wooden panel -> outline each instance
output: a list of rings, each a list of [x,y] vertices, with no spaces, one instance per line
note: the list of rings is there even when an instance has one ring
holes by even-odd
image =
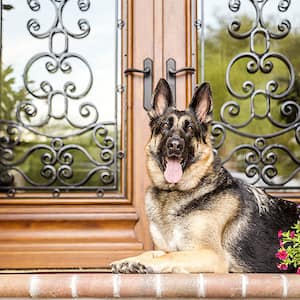
[[[164,28],[163,24],[164,8],[164,1],[162,0],[154,0],[154,22],[153,26],[154,38],[153,57],[155,69],[154,67],[154,75],[153,79],[155,84],[160,78],[164,78],[165,76],[165,61],[163,49],[164,41]]]
[[[74,267],[106,267],[111,260],[120,258],[129,253],[133,255],[140,253],[143,247],[142,242],[137,239],[135,228],[138,218],[135,210],[131,206],[121,207],[110,207],[110,206],[94,208],[90,206],[47,206],[43,207],[37,206],[18,206],[12,207],[3,205],[0,209],[0,268],[25,268]]]
[[[186,16],[185,11],[185,1],[171,0],[165,0],[164,3],[164,57],[165,61],[169,58],[173,58],[176,60],[176,64],[177,68],[181,68],[186,66],[186,50],[185,43],[186,39],[185,34],[186,34],[185,21]],[[184,109],[186,101],[186,73],[181,73],[176,76],[176,104],[179,109]]]
[[[102,251],[77,251],[76,249],[73,251],[53,251],[50,249],[47,251],[24,251],[21,249],[18,251],[1,251],[1,263],[0,265],[1,269],[18,269],[62,268],[101,268],[105,267],[108,268],[111,261],[117,260],[122,257],[138,255],[141,251],[128,250],[112,251],[114,250]]]
[[[144,197],[146,188],[149,184],[145,164],[145,147],[147,143],[149,134],[147,113],[143,110],[143,76],[139,75],[134,75],[132,78],[133,92],[130,109],[132,110],[133,118],[133,125],[131,134],[133,137],[133,181],[134,191],[133,198],[140,220],[136,228],[139,238],[144,240],[144,249],[150,249],[153,247],[148,228],[148,223],[145,215],[144,206]],[[144,59],[148,57],[153,59],[153,6],[154,8],[153,1],[145,0],[133,0],[133,10],[134,20],[133,24],[132,67],[138,68],[142,68]]]
[[[293,201],[297,203],[300,203],[300,192],[271,192],[270,194],[278,198],[287,199],[285,200]]]

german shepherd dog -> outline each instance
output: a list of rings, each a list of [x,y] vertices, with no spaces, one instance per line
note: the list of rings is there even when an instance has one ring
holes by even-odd
[[[178,272],[182,273],[209,272],[223,273],[232,272],[278,272],[276,253],[279,246],[277,234],[279,230],[287,231],[298,220],[297,205],[292,202],[274,198],[257,188],[232,177],[228,171],[221,165],[220,161],[213,151],[209,128],[212,118],[212,97],[209,83],[204,83],[196,89],[188,109],[181,111],[172,106],[172,94],[167,82],[162,78],[158,83],[153,96],[153,107],[150,113],[151,139],[147,146],[147,166],[152,185],[147,192],[145,203],[150,226],[150,231],[157,250],[146,252],[138,256],[116,261],[111,264],[113,272],[128,273],[159,273]]]

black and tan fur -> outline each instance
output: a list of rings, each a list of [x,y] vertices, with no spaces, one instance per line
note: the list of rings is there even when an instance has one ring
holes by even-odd
[[[284,231],[288,229],[297,222],[297,207],[295,203],[273,198],[259,189],[244,183],[232,177],[222,166],[218,158],[214,155],[210,139],[209,128],[212,110],[212,99],[209,85],[205,82],[196,90],[188,110],[180,111],[172,106],[172,98],[170,89],[166,81],[161,78],[155,90],[153,100],[153,108],[150,114],[151,138],[147,148],[147,167],[152,183],[146,195],[146,211],[149,219],[151,235],[158,250],[146,252],[139,256],[126,259],[112,263],[112,271],[117,272],[129,273],[134,272],[155,272],[159,273],[170,272],[278,272],[275,255],[278,248],[278,242],[277,233],[280,229]],[[174,159],[181,163],[183,173],[178,182],[169,184],[164,175],[167,159]]]

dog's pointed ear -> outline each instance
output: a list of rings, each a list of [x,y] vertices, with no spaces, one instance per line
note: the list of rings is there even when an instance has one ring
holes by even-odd
[[[204,82],[198,87],[197,87],[195,91],[191,102],[189,106],[190,111],[192,111],[200,122],[203,123],[210,123],[212,120],[212,110],[213,106],[212,101],[212,95],[210,87],[210,83]]]
[[[172,93],[170,87],[168,83],[165,79],[161,78],[158,82],[153,94],[152,103],[152,108],[149,112],[150,119],[151,118],[155,118],[161,116],[167,109],[169,107],[173,105]]]

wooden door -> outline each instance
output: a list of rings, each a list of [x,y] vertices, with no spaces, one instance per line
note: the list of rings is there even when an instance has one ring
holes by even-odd
[[[145,59],[153,61],[152,77],[153,88],[159,79],[168,77],[167,62],[171,58],[176,64],[177,70],[187,67],[197,69],[198,76],[190,72],[181,72],[176,75],[176,104],[179,109],[185,108],[191,96],[197,77],[201,80],[210,80],[213,86],[216,77],[224,83],[213,87],[215,99],[215,145],[224,160],[224,154],[217,139],[224,125],[218,118],[220,106],[228,104],[219,94],[227,89],[225,75],[213,76],[215,59],[225,51],[205,51],[205,22],[215,10],[209,8],[216,4],[221,5],[219,1],[191,0],[118,0],[114,1],[80,0],[17,1],[1,0],[1,28],[0,139],[0,268],[46,268],[107,267],[112,260],[136,254],[153,247],[144,210],[144,195],[149,183],[145,166],[145,146],[149,138],[148,119],[144,106],[144,96],[149,98],[149,85],[145,91],[143,73],[127,71],[134,69],[142,70]],[[36,79],[31,79],[31,68],[39,58],[47,59],[35,72],[42,70],[53,79],[60,71],[65,76],[75,71],[67,60],[71,58],[83,64],[77,71],[79,82],[76,86],[67,77],[62,77],[55,83],[62,84],[60,88],[56,88],[40,74]],[[283,104],[283,117],[290,117],[291,126],[299,145],[299,110],[297,105],[290,106]],[[239,1],[225,1],[224,8],[235,13],[239,6]],[[78,93],[86,75],[93,74],[83,92]],[[74,154],[77,150],[85,157],[78,163]],[[281,195],[299,199],[299,192],[293,193]],[[100,103],[99,116],[93,115],[95,105]],[[93,122],[80,123],[82,118],[95,118]],[[299,158],[294,159],[297,171],[294,175],[299,174]],[[266,159],[261,155],[258,164],[265,166]],[[226,30],[220,38],[232,39]],[[78,114],[72,117],[67,114],[77,109]],[[108,110],[109,103],[113,103],[114,113]],[[278,9],[287,11],[283,1]],[[39,117],[40,108],[48,118]],[[64,120],[69,127],[56,125]],[[32,88],[39,78],[43,78],[37,87]],[[47,127],[49,119],[58,122]],[[289,107],[295,111],[294,116],[288,113]],[[109,81],[113,72],[115,77]],[[253,145],[261,151],[258,144]]]
[[[144,194],[149,182],[146,172],[144,150],[149,134],[147,114],[143,108],[144,81],[141,73],[130,73],[125,76],[124,71],[129,68],[143,69],[144,58],[150,58],[153,62],[153,84],[166,75],[166,62],[169,57],[175,59],[178,68],[191,66],[194,59],[191,16],[195,11],[195,1],[171,0],[134,0],[102,1],[87,0],[53,1],[46,2],[28,1],[13,3],[2,0],[1,5],[1,105],[2,111],[0,125],[1,174],[0,217],[0,268],[47,268],[106,267],[112,260],[136,254],[153,247],[149,233],[144,212]],[[113,3],[115,30],[115,41],[118,45],[114,63],[110,66],[115,67],[115,98],[117,102],[114,122],[95,119],[94,123],[81,123],[67,114],[73,109],[78,108],[81,117],[93,117],[93,105],[88,99],[92,89],[106,82],[103,76],[94,76],[83,94],[76,94],[81,83],[77,87],[65,79],[64,87],[54,89],[49,79],[40,82],[38,87],[32,88],[38,79],[31,80],[31,68],[38,59],[47,58],[42,67],[47,74],[54,77],[59,72],[66,76],[74,71],[67,58],[76,59],[85,66],[89,59],[87,50],[109,47],[110,39],[100,41],[94,33],[101,34],[101,26],[92,27],[95,21],[104,18],[113,11],[101,12],[106,9],[104,3]],[[177,106],[183,108],[190,97],[192,86],[192,74],[183,72],[176,79]],[[98,62],[103,54],[93,56],[86,71],[83,67],[78,71],[84,82],[84,72],[91,73]],[[85,170],[85,162],[76,167],[76,150],[81,153],[91,166]],[[103,89],[92,94],[103,103],[102,108],[106,108]],[[46,107],[47,119],[37,118],[40,105]],[[63,119],[71,128],[76,123],[76,134],[72,134],[72,129],[56,125]],[[73,176],[75,169],[86,174],[84,179],[75,180]],[[89,134],[90,143],[84,144],[83,134]],[[7,91],[6,87],[13,87],[13,99]],[[71,104],[83,100],[88,100],[78,107]],[[10,78],[20,83],[18,88],[11,82]],[[50,127],[44,128],[51,120],[56,121]],[[97,172],[99,177],[87,183]],[[9,73],[8,63],[12,63],[13,70]],[[50,16],[52,22],[43,23]],[[23,71],[13,73],[21,66]],[[13,27],[12,20],[18,20]]]

